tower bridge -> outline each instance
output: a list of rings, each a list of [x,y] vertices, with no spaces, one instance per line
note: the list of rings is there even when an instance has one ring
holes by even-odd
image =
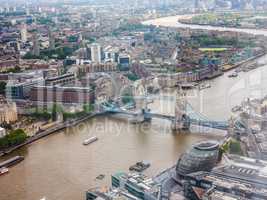
[[[190,125],[194,125],[211,128],[223,130],[229,130],[231,124],[227,121],[215,121],[209,119],[201,113],[194,110],[193,106],[187,101],[186,96],[186,92],[179,87],[176,94],[176,97],[170,96],[164,96],[164,99],[172,100],[176,99],[175,108],[175,115],[173,116],[164,114],[154,113],[149,109],[147,107],[142,109],[138,112],[131,111],[128,109],[134,106],[129,103],[121,107],[116,104],[110,102],[106,102],[102,103],[102,107],[105,111],[113,114],[120,113],[136,117],[139,116],[143,116],[143,121],[148,121],[154,118],[162,119],[171,121],[172,125],[172,129],[175,131],[180,130],[185,130],[190,128]],[[234,130],[240,130],[246,128],[241,122],[237,120],[233,125]],[[138,99],[143,98],[153,99],[153,96],[147,97],[140,97],[139,95]],[[161,97],[155,96],[156,99],[162,99]]]

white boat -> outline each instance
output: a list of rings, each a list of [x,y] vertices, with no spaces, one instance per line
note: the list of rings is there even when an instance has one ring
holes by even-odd
[[[98,140],[99,139],[95,136],[93,137],[92,137],[88,139],[86,139],[83,143],[83,145],[88,145]]]
[[[179,84],[182,89],[191,89],[197,86],[197,83],[193,82],[187,82],[185,83]]]
[[[242,68],[238,67],[240,68],[235,69],[234,72],[237,73],[241,72],[242,70]]]
[[[233,78],[238,76],[238,73],[235,72],[229,75],[228,76],[229,78]]]
[[[1,168],[0,169],[0,175],[2,175],[9,172],[9,169],[5,167]]]
[[[242,110],[242,107],[240,106],[236,106],[232,108],[232,112],[237,112]]]
[[[206,89],[211,87],[212,86],[208,83],[204,84],[201,84],[199,87],[200,90]]]

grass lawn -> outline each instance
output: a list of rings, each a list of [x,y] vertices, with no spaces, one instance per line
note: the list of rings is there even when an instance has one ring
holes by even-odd
[[[200,51],[208,52],[209,51],[216,52],[220,52],[225,51],[228,49],[226,48],[199,48]]]

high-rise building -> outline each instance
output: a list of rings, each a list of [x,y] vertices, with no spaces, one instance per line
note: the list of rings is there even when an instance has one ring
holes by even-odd
[[[26,15],[29,16],[30,14],[30,10],[28,6],[26,9]]]
[[[118,63],[122,65],[129,65],[130,63],[130,56],[127,54],[120,54],[118,59]]]
[[[102,59],[101,53],[102,55],[101,50],[101,46],[99,44],[95,43],[91,45],[91,58],[92,62],[97,63],[101,63],[101,57]]]
[[[194,4],[194,8],[197,9],[199,8],[199,0],[195,0]]]
[[[26,41],[27,43],[27,26],[28,25],[24,24],[23,23],[20,34],[21,38],[21,41],[25,43]]]
[[[78,38],[78,42],[80,42],[80,44],[83,40],[83,38],[82,33],[80,33]]]
[[[38,34],[36,33],[34,33],[33,38],[33,50],[32,54],[36,56],[39,56],[40,54],[40,50],[39,41]]]
[[[55,48],[55,39],[54,35],[49,27],[49,34],[48,32],[49,40],[49,48],[50,50],[54,50]]]
[[[5,12],[8,13],[10,12],[10,8],[8,3],[6,3],[5,8]]]

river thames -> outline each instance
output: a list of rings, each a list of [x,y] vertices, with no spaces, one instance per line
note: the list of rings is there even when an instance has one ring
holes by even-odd
[[[200,134],[198,130],[193,131],[194,133],[175,134],[171,132],[170,126],[170,122],[163,120],[153,119],[150,125],[137,125],[129,124],[123,121],[107,117],[97,117],[70,129],[51,135],[21,149],[8,156],[21,155],[25,156],[25,160],[10,169],[10,173],[0,177],[0,200],[38,200],[44,198],[47,200],[84,200],[86,190],[92,187],[110,185],[110,175],[118,171],[127,171],[129,166],[140,160],[148,160],[152,165],[145,173],[151,176],[155,175],[166,168],[175,164],[179,156],[192,144],[201,140],[213,139],[220,140],[223,136],[222,132],[214,130],[204,130],[208,133]],[[190,93],[189,100],[195,109],[213,120],[227,120],[230,116],[232,107],[238,104],[246,97],[262,97],[267,94],[267,69],[265,66],[246,73],[241,72],[237,78],[228,78],[229,71],[222,76],[210,81],[211,88]],[[174,102],[168,102],[159,100],[149,105],[154,112],[174,115]],[[96,143],[86,146],[82,145],[83,140],[95,134],[99,139]],[[94,178],[100,174],[106,174],[105,180],[99,181]],[[164,91],[163,95],[174,95],[174,91]],[[266,62],[267,57],[259,59],[259,62]],[[159,25],[163,19],[153,20]],[[166,25],[168,20],[164,19],[162,25]]]

